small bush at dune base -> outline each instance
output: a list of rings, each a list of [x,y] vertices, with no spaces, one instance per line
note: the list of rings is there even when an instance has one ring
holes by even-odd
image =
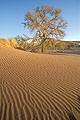
[[[10,41],[10,46],[13,47],[17,47],[17,43],[15,39],[14,38],[10,38],[9,43]]]

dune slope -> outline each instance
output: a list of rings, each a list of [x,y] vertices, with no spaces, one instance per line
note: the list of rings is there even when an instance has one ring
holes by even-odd
[[[1,62],[0,71],[0,99],[0,120],[68,120],[71,118],[69,117],[74,117],[78,120],[79,120],[80,116],[80,56],[78,55],[67,55],[69,54],[63,55],[51,55],[41,54],[29,53],[11,48],[7,47],[3,48],[3,46],[0,50],[0,64]]]

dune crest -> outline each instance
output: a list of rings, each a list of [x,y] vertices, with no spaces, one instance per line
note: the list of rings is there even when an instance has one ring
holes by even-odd
[[[78,55],[50,55],[42,54],[30,53],[18,50],[11,48],[5,47],[5,49],[2,47],[0,50],[1,75],[0,86],[0,120],[69,120],[72,114],[75,118],[75,119],[79,120],[80,116],[80,56]]]

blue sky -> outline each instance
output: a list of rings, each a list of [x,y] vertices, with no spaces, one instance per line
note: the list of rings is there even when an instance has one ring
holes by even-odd
[[[14,37],[18,35],[22,35],[25,34],[29,36],[32,36],[28,29],[23,27],[25,26],[24,25],[20,23],[24,22],[24,17],[27,11],[29,10],[33,10],[38,6],[42,6],[44,4],[48,4],[52,6],[52,5],[56,8],[61,8],[62,10],[62,17],[68,22],[68,26],[66,30],[66,34],[67,34],[64,39],[64,40],[73,41],[80,41],[80,0],[0,0],[0,39],[1,37],[3,38],[7,38],[7,39],[11,37]]]

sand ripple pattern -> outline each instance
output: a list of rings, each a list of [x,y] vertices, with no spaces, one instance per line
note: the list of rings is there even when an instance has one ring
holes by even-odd
[[[0,51],[0,120],[69,120],[69,113],[76,111],[73,113],[76,113],[76,118],[79,120],[80,116],[80,65],[80,56],[78,55],[67,55],[69,54],[63,55],[49,55],[33,53],[29,53],[11,48],[1,48]]]

